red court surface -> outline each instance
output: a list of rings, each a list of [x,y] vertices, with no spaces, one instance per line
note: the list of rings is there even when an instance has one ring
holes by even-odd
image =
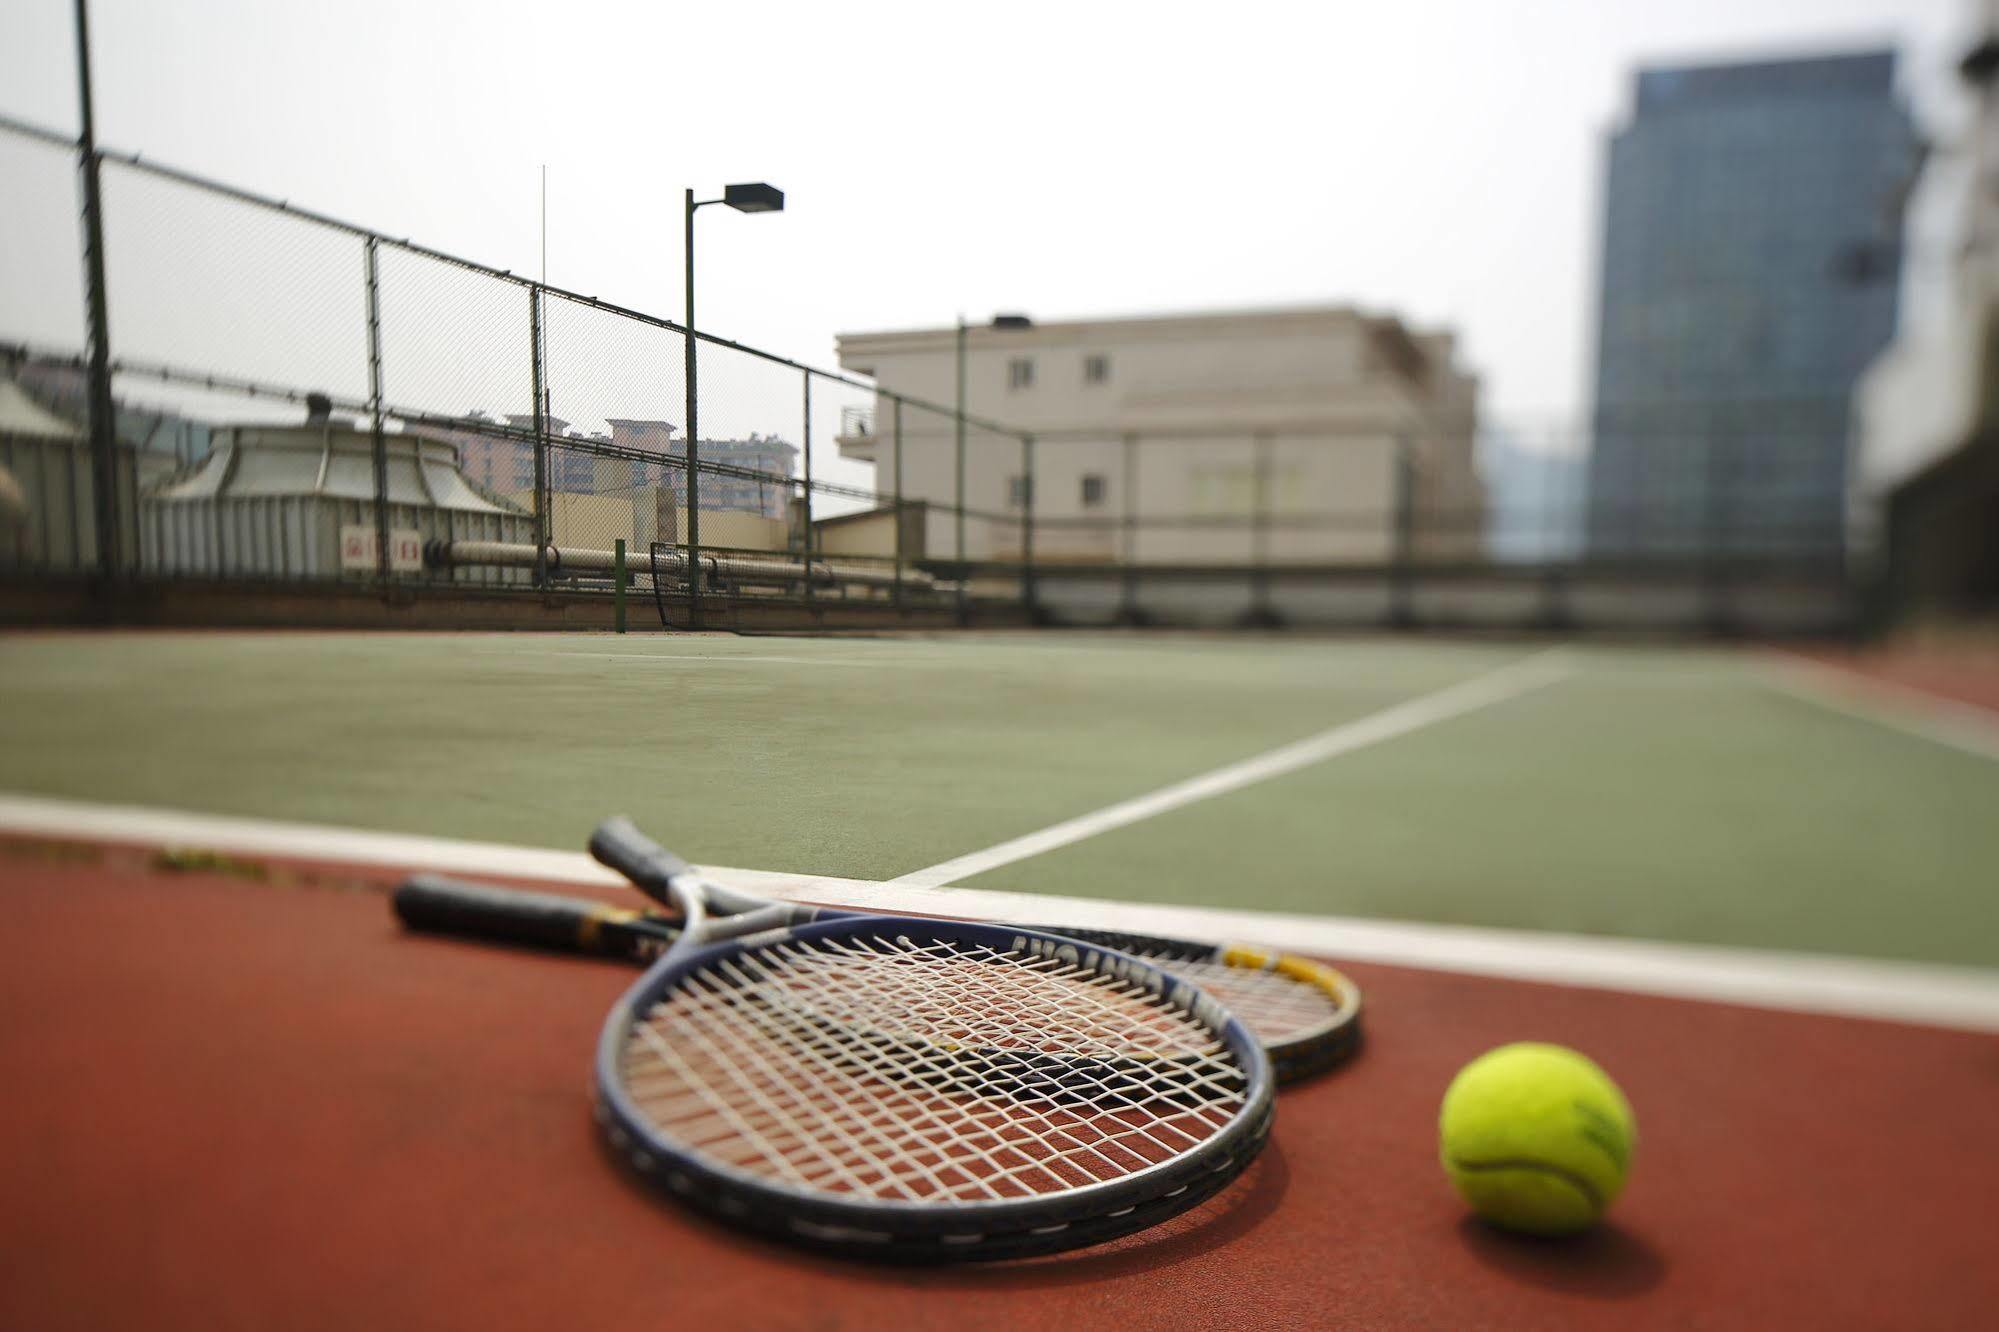
[[[589,1056],[603,1012],[632,975],[616,965],[402,934],[379,893],[54,859],[0,846],[11,945],[0,978],[0,1134],[8,1145],[0,1185],[0,1325],[9,1328],[952,1328],[1123,1324],[1129,1327],[1989,1327],[1999,1303],[1999,1040],[1987,1036],[1370,966],[1352,968],[1369,993],[1369,1045],[1349,1067],[1283,1093],[1274,1143],[1243,1181],[1167,1228],[1079,1254],[993,1267],[908,1270],[820,1259],[697,1221],[636,1191],[599,1156],[586,1104]],[[1575,1243],[1510,1239],[1469,1221],[1435,1165],[1436,1104],[1455,1067],[1487,1047],[1524,1037],[1565,1042],[1598,1056],[1625,1085],[1641,1122],[1635,1174],[1609,1225]]]
[[[1849,650],[1826,648],[1797,654],[1845,672],[1861,681],[1871,681],[1895,690],[1961,703],[1988,710],[1999,719],[1999,635],[1986,642],[1908,643]]]

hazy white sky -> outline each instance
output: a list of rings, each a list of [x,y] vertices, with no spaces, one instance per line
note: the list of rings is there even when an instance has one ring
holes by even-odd
[[[92,0],[101,140],[518,272],[538,268],[538,166],[549,164],[549,280],[642,309],[676,315],[680,304],[680,189],[767,178],[789,192],[784,216],[701,215],[702,327],[829,366],[834,334],[1020,311],[1043,317],[1322,301],[1349,302],[1460,330],[1494,415],[1566,415],[1587,401],[1603,139],[1626,107],[1635,63],[1893,43],[1903,52],[1903,81],[1932,130],[1954,124],[1953,64],[1969,21],[1964,0],[1438,0],[1397,5],[1239,1],[1222,7],[1145,3],[652,3],[402,0]],[[76,122],[69,0],[0,0],[0,110],[67,129]]]

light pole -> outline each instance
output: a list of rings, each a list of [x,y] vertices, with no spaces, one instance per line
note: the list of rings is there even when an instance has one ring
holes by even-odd
[[[691,187],[685,191],[685,443],[687,527],[685,549],[689,602],[688,627],[701,628],[699,544],[697,339],[695,329],[695,288],[694,221],[698,208],[720,203],[747,213],[783,211],[784,192],[766,183],[726,185],[722,198],[697,201]]]
[[[74,18],[80,110],[80,135],[77,141],[83,200],[84,271],[87,315],[87,412],[100,587],[114,587],[124,572],[117,479],[116,414],[111,375],[99,157],[94,134],[94,109],[86,0],[74,0]]]

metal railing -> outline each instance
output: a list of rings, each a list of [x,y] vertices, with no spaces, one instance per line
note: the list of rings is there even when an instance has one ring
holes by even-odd
[[[875,412],[872,405],[847,405],[840,410],[839,435],[844,438],[873,438],[875,434]]]

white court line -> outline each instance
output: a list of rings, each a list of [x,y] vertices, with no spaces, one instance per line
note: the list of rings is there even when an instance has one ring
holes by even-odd
[[[231,853],[409,869],[457,870],[462,873],[612,886],[627,884],[621,876],[599,865],[586,854],[317,825],[220,816],[165,809],[104,804],[5,793],[0,795],[0,833],[110,841],[152,847],[187,847]]]
[[[760,655],[751,656],[656,653],[569,652],[541,650],[529,650],[507,655],[648,662],[677,661],[701,662],[720,666],[725,665],[777,663],[875,668],[886,666],[905,668],[924,666],[928,663],[859,661],[841,658],[803,657]]]
[[[1825,709],[1902,732],[1982,758],[1999,760],[1999,719],[1985,709],[1890,682],[1844,672],[1804,658],[1787,656],[1783,661],[1767,663],[1763,678],[1771,688]]]
[[[1210,940],[1269,941],[1303,954],[1795,1011],[1908,1021],[1999,1033],[1999,970],[1612,939],[1553,933],[1135,903],[958,888],[931,888],[799,874],[711,867],[706,872],[740,890],[768,897],[884,911],[1144,932]],[[629,888],[625,880],[580,853],[0,794],[0,833],[191,847],[223,852],[547,881],[557,885]]]
[[[981,850],[897,877],[891,882],[922,887],[942,886],[1200,801],[1260,782],[1516,697],[1566,677],[1575,669],[1561,648],[1549,649],[1503,667],[1281,747]]]

